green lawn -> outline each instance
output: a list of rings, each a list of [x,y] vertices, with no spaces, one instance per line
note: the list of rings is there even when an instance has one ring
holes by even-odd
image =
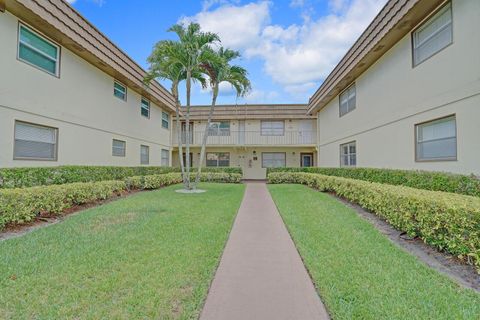
[[[321,193],[300,185],[270,185],[269,189],[328,310],[334,319],[480,319],[480,295],[471,290],[462,289],[444,276],[429,268],[415,258],[393,244],[370,224],[358,216],[353,210],[327,194]]]
[[[0,242],[0,319],[192,319],[198,316],[243,195],[244,186],[237,184],[202,184],[201,188],[207,189],[208,193],[184,195],[173,192],[180,186],[174,186],[151,192],[144,192],[68,217],[64,222],[44,228],[18,238]]]

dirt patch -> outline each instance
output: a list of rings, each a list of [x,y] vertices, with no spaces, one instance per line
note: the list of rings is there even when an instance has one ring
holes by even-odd
[[[432,268],[446,275],[461,285],[475,290],[480,292],[480,276],[473,266],[465,264],[463,261],[448,253],[439,251],[432,247],[424,243],[421,239],[417,238],[411,239],[405,236],[404,233],[394,228],[387,222],[373,213],[369,212],[361,207],[335,195],[330,193],[331,196],[336,198],[349,207],[355,210],[357,214],[369,222],[394,243],[404,250],[415,256]]]
[[[42,213],[31,222],[19,225],[17,224],[7,225],[0,233],[0,241],[18,237],[38,229],[61,222],[68,216],[90,208],[97,207],[122,198],[125,198],[138,192],[147,192],[135,190],[130,192],[126,191],[120,192],[109,198],[104,200],[100,200],[86,204],[74,206],[65,210],[59,215],[55,215]]]

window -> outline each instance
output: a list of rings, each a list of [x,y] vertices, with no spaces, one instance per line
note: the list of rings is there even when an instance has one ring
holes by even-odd
[[[348,113],[356,108],[356,88],[355,84],[353,84],[341,93],[339,97],[339,111],[340,117]]]
[[[121,157],[125,157],[126,153],[126,143],[125,141],[113,139],[112,146],[112,155],[115,156]]]
[[[125,101],[126,101],[127,94],[127,90],[125,86],[116,81],[114,83],[114,96]]]
[[[141,115],[147,118],[150,118],[150,102],[147,100],[143,98],[141,100]]]
[[[15,122],[14,137],[14,159],[50,160],[57,160],[57,143],[58,129],[39,125],[17,121]]]
[[[161,166],[168,166],[170,165],[169,156],[170,155],[169,150],[162,149],[161,152]]]
[[[452,43],[453,36],[452,31],[452,16],[451,3],[449,3],[433,16],[421,25],[412,35],[413,49],[413,61],[414,67],[443,49]]]
[[[261,135],[266,136],[283,136],[284,134],[284,121],[261,121]]]
[[[141,160],[141,164],[148,165],[149,163],[149,146],[141,145],[140,150]]]
[[[340,147],[340,164],[342,167],[355,166],[356,166],[356,142],[354,141],[349,143],[343,144]]]
[[[262,167],[266,168],[285,167],[286,165],[286,154],[284,153],[262,153]]]
[[[208,131],[209,136],[229,136],[230,134],[230,122],[228,121],[222,121],[218,122],[211,122]]]
[[[228,153],[207,153],[206,166],[209,167],[229,167],[230,165],[230,154]]]
[[[441,160],[456,160],[457,154],[456,122],[455,115],[445,118],[416,125],[416,161]]]
[[[162,111],[162,127],[166,129],[170,128],[169,127],[170,117],[168,113]]]
[[[55,76],[58,76],[59,72],[59,66],[60,48],[56,45],[24,26],[20,24],[19,29],[18,58],[22,61],[34,66]]]

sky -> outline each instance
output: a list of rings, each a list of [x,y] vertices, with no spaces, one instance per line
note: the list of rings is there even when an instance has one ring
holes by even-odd
[[[233,62],[247,69],[253,87],[246,97],[239,98],[227,83],[222,84],[218,104],[267,103],[307,103],[309,98],[385,4],[387,0],[277,0],[273,1],[223,0],[66,0],[78,11],[141,66],[148,70],[147,58],[150,54],[155,43],[165,39],[175,39],[175,34],[167,31],[169,27],[177,23],[199,22],[203,30],[217,33],[220,37],[222,46],[241,52],[241,57]],[[211,104],[211,91],[195,86],[192,93],[192,104]],[[161,81],[166,88],[170,90],[170,82]],[[185,102],[185,91],[181,90],[181,101]]]

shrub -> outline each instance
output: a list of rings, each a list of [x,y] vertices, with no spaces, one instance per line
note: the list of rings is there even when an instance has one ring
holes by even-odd
[[[4,168],[0,169],[0,188],[18,188],[49,185],[54,185],[79,182],[89,182],[115,180],[122,180],[128,177],[180,172],[180,168],[168,167],[125,167],[103,166],[61,166],[57,167],[18,168]],[[224,168],[203,168],[202,172],[219,172],[242,174],[242,169],[237,167],[226,167]],[[192,168],[192,172],[195,172],[196,168]]]
[[[448,192],[474,196],[480,197],[480,181],[477,177],[441,172],[387,169],[369,168],[328,168],[311,167],[307,168],[269,168],[267,173],[280,172],[301,172],[316,173],[324,175],[342,177],[387,184],[398,185],[427,190]]]
[[[295,183],[304,184],[323,192],[334,192],[339,196],[357,204],[383,218],[394,227],[411,235],[420,237],[425,242],[440,249],[451,253],[474,264],[480,273],[480,198],[443,192],[422,190],[408,187],[388,185],[346,178],[306,173],[278,172],[269,174],[269,183]]]
[[[79,205],[107,199],[119,192],[128,190],[151,189],[155,189],[174,184],[182,183],[181,173],[168,173],[165,174],[128,177],[123,180],[114,181],[84,182],[74,183],[59,185],[41,186],[26,188],[4,189],[0,189],[0,230],[7,224],[21,224],[31,221],[40,214],[59,214],[63,211],[75,205]],[[232,183],[239,183],[241,180],[241,174],[235,173],[213,172],[202,173],[201,181]]]

